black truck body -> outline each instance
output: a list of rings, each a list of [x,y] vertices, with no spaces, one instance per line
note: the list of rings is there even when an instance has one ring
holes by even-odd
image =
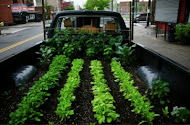
[[[169,82],[171,90],[178,96],[181,101],[187,104],[190,104],[190,97],[189,99],[190,91],[190,83],[189,85],[190,79],[190,70],[163,56],[158,53],[155,52],[142,46],[137,44],[136,50],[135,52],[137,56],[138,60],[139,60],[145,65],[150,65],[154,67],[159,71],[161,72],[161,76],[163,80]],[[42,44],[37,45],[30,48],[29,49],[17,54],[10,58],[2,62],[0,62],[0,65],[1,87],[6,85],[7,87],[9,84],[8,82],[10,78],[10,74],[15,68],[24,64],[33,64],[37,59],[38,55],[35,54],[35,52],[39,51],[40,45]],[[120,14],[115,12],[101,11],[85,11],[81,10],[83,11],[69,11],[61,12],[57,13],[57,14],[52,23],[48,32],[48,38],[51,38],[55,32],[56,27],[56,23],[58,22],[59,17],[71,15],[71,16],[76,15],[80,15],[78,16],[84,15],[93,16],[97,17],[97,15],[106,16],[117,17],[119,22],[118,24],[120,25],[121,33],[126,38],[124,39],[128,39],[128,32],[124,22]]]

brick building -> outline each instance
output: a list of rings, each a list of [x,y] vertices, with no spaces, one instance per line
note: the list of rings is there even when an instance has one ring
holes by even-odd
[[[28,6],[33,6],[33,0],[0,0],[0,22],[4,22],[5,25],[11,24],[13,23],[13,19],[12,12],[13,11],[17,9],[22,9],[19,11],[30,11],[30,9],[28,9]],[[16,4],[23,4],[21,5],[22,7],[22,8],[14,6]]]
[[[5,25],[12,23],[13,23],[13,19],[11,7],[11,4],[13,4],[13,1],[11,0],[0,0],[0,11],[1,9],[0,14],[0,22],[4,22]]]
[[[129,8],[130,4],[129,6],[129,2],[120,2],[120,13],[123,14],[129,14],[130,9]]]
[[[72,2],[61,2],[61,11],[62,11],[66,8],[71,7],[69,6],[74,6],[74,3]]]
[[[147,11],[146,10],[148,6],[148,1],[141,1],[137,2],[137,13],[146,13]],[[130,5],[129,1],[124,1],[126,2],[120,2],[120,13],[123,14],[129,14],[130,8],[129,9]],[[136,4],[135,6],[135,12],[136,10]]]

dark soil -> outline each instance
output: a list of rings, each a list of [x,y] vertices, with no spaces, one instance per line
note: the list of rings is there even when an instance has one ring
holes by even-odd
[[[110,65],[110,61],[102,61],[102,64],[104,68],[103,70],[105,75],[105,79],[107,80],[107,83],[110,89],[111,89],[111,93],[114,98],[114,99],[116,102],[115,101],[116,111],[119,115],[120,114],[119,120],[118,118],[119,123],[126,124],[139,124],[137,123],[141,122],[141,117],[137,115],[135,115],[132,111],[131,113],[132,108],[130,106],[130,102],[126,100],[125,99],[123,95],[119,90],[120,88],[119,83],[117,83],[113,80],[115,80],[112,74]]]
[[[61,121],[59,117],[55,113],[57,106],[58,102],[57,98],[60,97],[59,92],[63,88],[67,78],[67,73],[71,70],[69,70],[63,74],[63,78],[60,81],[60,85],[49,91],[51,95],[48,100],[41,108],[42,112],[45,115],[41,119],[40,124],[47,124],[51,122],[55,124],[82,124],[97,123],[97,121],[94,117],[94,114],[92,110],[92,106],[91,101],[94,99],[91,88],[93,86],[89,83],[93,81],[90,72],[90,59],[86,58],[83,58],[85,62],[83,66],[83,70],[80,73],[81,80],[80,87],[76,89],[75,93],[76,99],[73,103],[72,108],[75,114],[69,119],[65,121]],[[143,120],[140,116],[135,114],[130,111],[134,108],[130,106],[130,102],[127,100],[125,100],[122,94],[119,90],[119,83],[116,83],[111,71],[110,60],[106,60],[103,58],[98,58],[102,62],[104,74],[107,81],[107,83],[111,90],[110,92],[114,98],[115,102],[116,112],[121,115],[117,120],[111,123],[118,124],[137,124]],[[9,116],[10,112],[17,110],[17,104],[21,102],[22,98],[28,90],[38,78],[42,76],[46,71],[42,70],[38,74],[23,91],[18,91],[18,89],[12,88],[10,89],[10,93],[1,95],[0,100],[1,98],[0,115],[0,123],[7,124],[10,119]],[[135,82],[133,86],[138,86],[138,89],[141,94],[146,96],[150,99],[150,96],[144,92],[147,90],[147,86],[141,81],[135,73],[138,67],[144,64],[136,63],[135,64],[124,67],[126,71],[131,73]],[[154,124],[171,124],[175,123],[173,117],[167,118],[163,117],[162,112],[162,108],[165,107],[160,104],[158,99],[153,99],[155,100],[151,100],[151,104],[154,106],[153,111],[161,115],[161,116],[154,119]],[[166,105],[169,107],[169,111],[172,111],[172,108],[181,102],[176,102],[176,96],[171,94],[168,98],[172,101]],[[37,122],[27,122],[34,124]],[[182,105],[177,105],[180,106]]]
[[[46,69],[42,68],[39,68],[38,72],[34,78],[27,84],[25,84],[18,88],[19,87],[14,87],[12,84],[9,88],[5,88],[0,90],[1,95],[0,98],[0,124],[7,124],[9,121],[10,120],[9,115],[10,113],[15,111],[17,108],[17,104],[19,104],[22,100],[23,97],[26,96],[27,93],[30,87],[32,87],[34,85],[34,81],[36,81],[41,77],[47,72],[47,67]]]
[[[47,101],[41,108],[43,112],[41,112],[45,115],[40,119],[42,119],[41,123],[48,124],[48,122],[54,121],[54,123],[58,124],[62,123],[61,122],[58,116],[55,111],[56,111],[57,105],[59,102],[57,98],[60,97],[60,90],[64,87],[64,83],[65,84],[68,77],[67,78],[67,74],[70,70],[69,68],[68,71],[62,74],[63,76],[63,77],[60,81],[60,82],[59,86],[56,87],[51,90],[50,91],[51,96],[49,97]],[[71,65],[70,66],[71,68]]]

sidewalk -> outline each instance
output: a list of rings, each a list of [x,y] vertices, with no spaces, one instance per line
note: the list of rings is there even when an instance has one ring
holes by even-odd
[[[42,22],[31,22],[24,24],[20,24],[9,26],[5,26],[1,27],[1,33],[0,37],[6,35],[15,33],[23,30],[31,28],[36,26],[43,25]]]
[[[135,25],[134,28],[134,42],[143,45],[145,47],[150,49],[168,58],[176,62],[189,69],[190,69],[190,45],[182,45],[175,43],[169,43],[168,41],[164,41],[164,39],[165,38],[161,37],[156,38],[155,33],[155,31],[150,27],[146,28],[143,26],[139,25]]]

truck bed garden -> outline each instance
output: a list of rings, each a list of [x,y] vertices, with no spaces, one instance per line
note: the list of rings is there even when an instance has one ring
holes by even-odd
[[[184,106],[177,99],[176,95],[170,91],[170,92],[167,96],[168,103],[160,104],[160,98],[156,97],[152,98],[150,89],[148,89],[147,85],[141,81],[135,73],[138,67],[144,65],[130,56],[125,56],[121,55],[122,51],[121,50],[125,50],[125,52],[133,52],[132,48],[126,48],[120,44],[122,40],[119,36],[116,40],[120,39],[120,43],[113,38],[110,42],[112,46],[113,40],[120,46],[120,52],[115,44],[110,48],[110,46],[103,44],[107,48],[103,50],[96,50],[96,46],[101,46],[98,41],[87,41],[88,45],[84,46],[80,46],[80,44],[75,47],[76,42],[71,42],[74,44],[64,44],[64,53],[55,57],[49,67],[39,71],[35,78],[22,90],[18,90],[18,88],[13,88],[5,92],[1,95],[0,118],[0,123],[6,124],[10,123],[11,124],[100,124],[104,123],[121,124],[137,124],[141,123],[150,124],[169,124],[182,123],[182,121],[178,121],[170,114],[175,106]],[[117,54],[119,60],[107,58],[113,56],[116,49],[117,50]],[[76,55],[79,51],[84,50],[83,47],[87,50],[86,54]],[[94,50],[99,51],[104,51],[104,55],[97,56]],[[30,102],[30,99],[39,96],[40,98]],[[115,70],[118,68],[117,64],[121,64],[121,70]],[[55,50],[46,45],[46,48],[55,52]],[[126,79],[122,79],[122,73],[126,75]],[[53,46],[53,42],[47,43]],[[118,71],[123,71],[120,73],[113,73]],[[44,58],[46,63],[48,58]],[[132,60],[128,62],[124,59]],[[168,110],[163,109],[168,106]],[[44,63],[43,59],[40,63]],[[102,42],[102,39],[97,38]],[[60,51],[55,53],[60,54]],[[41,96],[37,94],[42,93]],[[94,42],[94,45],[90,44]],[[145,106],[141,108],[140,106]],[[68,50],[72,49],[72,51]]]

